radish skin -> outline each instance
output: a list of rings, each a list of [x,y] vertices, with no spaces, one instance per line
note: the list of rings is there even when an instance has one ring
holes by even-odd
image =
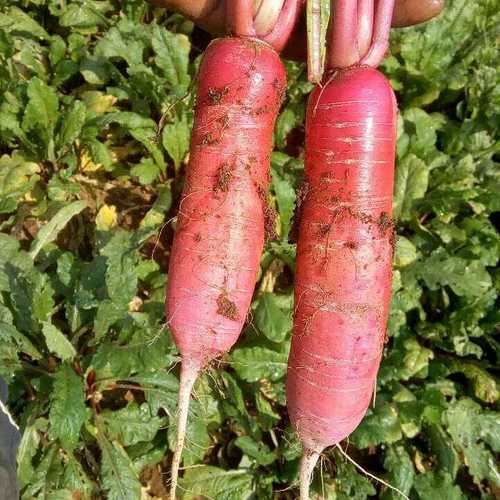
[[[177,420],[178,436],[173,460],[170,498],[174,500],[185,433],[191,389],[201,370],[213,359],[229,351],[241,332],[253,294],[265,237],[266,196],[270,179],[269,170],[273,128],[286,85],[285,69],[274,48],[253,38],[235,38],[216,39],[207,48],[199,70],[197,102],[191,141],[190,157],[169,264],[166,306],[167,320],[182,359],[180,393]]]
[[[322,450],[343,440],[358,426],[369,406],[383,349],[391,294],[392,259],[394,241],[391,217],[396,133],[396,101],[389,83],[381,73],[370,67],[356,67],[337,71],[334,77],[322,88],[317,87],[310,97],[306,121],[306,142],[305,175],[308,192],[302,205],[296,265],[294,329],[287,374],[287,404],[290,417],[305,450],[301,466],[301,498],[306,499],[311,472]]]
[[[392,219],[397,107],[395,96],[387,79],[375,68],[383,59],[387,45],[394,0],[332,1],[326,61],[326,75],[310,96],[306,116],[305,183],[301,205],[295,279],[295,315],[286,386],[288,413],[304,448],[300,468],[300,500],[308,500],[312,474],[320,454],[326,447],[337,445],[356,429],[369,407],[384,346],[390,306],[394,241],[394,231]]]
[[[289,414],[306,448],[317,452],[344,439],[357,427],[369,405],[382,352],[390,302],[393,243],[393,234],[391,218],[396,132],[396,103],[392,89],[383,75],[373,68],[358,67],[339,71],[325,87],[316,89],[310,97],[306,122],[306,149],[305,168],[308,193],[301,207],[301,220],[297,253],[295,292],[296,307],[294,333],[290,355],[287,388]]]

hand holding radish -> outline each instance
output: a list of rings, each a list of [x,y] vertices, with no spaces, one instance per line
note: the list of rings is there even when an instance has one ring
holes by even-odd
[[[225,32],[226,24],[226,6],[227,0],[148,0],[154,5],[178,11],[190,19],[213,35],[220,35]],[[422,23],[438,15],[444,7],[445,0],[396,0],[392,20],[392,27],[403,27]],[[252,14],[254,18],[254,25],[257,33],[262,34],[270,32],[276,24],[285,0],[254,0],[252,6]],[[300,0],[302,14],[283,51],[284,57],[301,60],[306,60],[306,30],[304,0]]]

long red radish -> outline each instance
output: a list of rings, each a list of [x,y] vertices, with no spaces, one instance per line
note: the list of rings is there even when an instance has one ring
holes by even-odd
[[[370,7],[365,0],[336,0],[332,5],[333,16],[329,31],[328,73],[323,86],[317,86],[309,100],[306,121],[305,179],[308,190],[302,205],[296,264],[294,329],[287,376],[287,404],[290,417],[303,445],[304,452],[300,474],[300,499],[306,500],[313,469],[322,450],[343,440],[356,428],[367,411],[374,389],[383,348],[390,305],[393,245],[392,202],[396,137],[396,99],[388,81],[374,66],[378,65],[385,53],[394,0],[380,0]],[[369,19],[359,19],[360,13]]]
[[[190,156],[169,266],[166,303],[167,320],[182,359],[177,422],[177,441],[172,464],[170,498],[175,498],[178,475],[186,429],[190,396],[195,379],[208,362],[228,351],[236,341],[242,329],[252,297],[264,242],[264,224],[273,128],[286,85],[286,72],[274,47],[282,47],[293,24],[293,18],[289,12],[296,0],[287,0],[285,13],[287,26],[281,25],[268,35],[273,45],[244,35],[253,35],[251,0],[239,0],[231,3],[228,11],[232,32],[242,36],[215,40],[207,47],[199,72],[196,110],[191,140]]]

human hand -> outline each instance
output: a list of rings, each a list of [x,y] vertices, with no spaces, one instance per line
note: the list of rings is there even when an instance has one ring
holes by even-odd
[[[213,35],[220,35],[225,33],[226,25],[225,13],[226,11],[225,4],[227,0],[147,0],[154,5],[178,11],[190,19],[196,24]],[[396,0],[392,22],[392,27],[403,27],[422,23],[438,15],[444,7],[445,0]],[[285,0],[254,0],[254,23],[257,31],[262,32],[270,31],[277,20]],[[302,14],[299,18],[296,26],[290,37],[289,41],[282,54],[286,57],[299,60],[305,60],[307,51],[306,34],[306,23],[305,8],[303,8]]]

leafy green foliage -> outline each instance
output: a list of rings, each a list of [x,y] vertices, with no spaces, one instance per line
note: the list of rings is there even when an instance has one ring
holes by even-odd
[[[0,374],[10,382],[10,406],[24,433],[17,460],[23,498],[106,498],[113,499],[166,498],[169,454],[174,442],[179,359],[164,319],[164,289],[169,253],[188,151],[200,43],[194,49],[191,22],[140,1],[71,0],[64,5],[52,0],[29,0],[0,6]],[[498,74],[500,20],[497,1],[448,0],[444,14],[427,25],[393,32],[391,55],[382,66],[397,92],[400,106],[395,197],[397,239],[389,338],[378,380],[376,403],[351,438],[347,452],[364,467],[402,490],[412,498],[494,498],[500,486],[496,457],[500,447],[497,368],[499,361],[498,327],[500,178],[498,165],[500,96]],[[285,373],[292,326],[295,245],[290,242],[296,198],[303,174],[303,124],[307,95],[311,89],[303,64],[287,62],[288,94],[276,126],[270,201],[277,211],[278,239],[269,243],[262,258],[258,284],[246,328],[232,352],[206,372],[197,383],[191,405],[181,485],[184,499],[294,498],[300,448],[285,411]],[[337,450],[327,450],[312,486],[317,499],[397,498],[397,494],[365,477]]]

